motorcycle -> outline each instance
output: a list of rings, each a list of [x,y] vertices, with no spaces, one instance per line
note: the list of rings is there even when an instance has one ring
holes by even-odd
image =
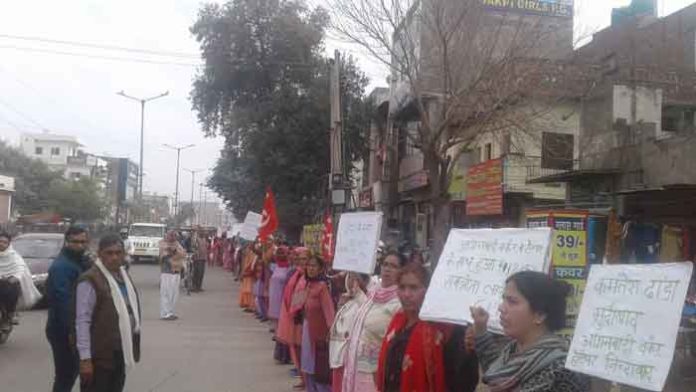
[[[12,317],[8,311],[5,308],[4,304],[0,303],[0,344],[4,344],[8,339],[13,329],[13,322]]]

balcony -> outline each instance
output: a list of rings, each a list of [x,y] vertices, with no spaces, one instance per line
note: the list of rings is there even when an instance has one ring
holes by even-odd
[[[83,156],[84,157],[74,156],[68,156],[67,159],[67,164],[73,166],[86,166],[87,164],[87,157]]]
[[[526,169],[527,171],[526,182],[529,183],[533,180],[549,176],[561,174],[570,171],[579,169],[580,164],[579,160],[575,160],[567,162],[567,166],[563,169],[553,168],[548,168],[542,167],[541,162],[541,157],[525,157],[528,163]]]

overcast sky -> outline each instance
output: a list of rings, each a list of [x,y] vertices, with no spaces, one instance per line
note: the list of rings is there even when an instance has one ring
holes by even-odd
[[[162,148],[163,143],[182,145],[195,143],[195,148],[182,152],[181,168],[208,169],[213,168],[223,140],[203,138],[187,97],[196,68],[187,64],[196,63],[197,45],[187,30],[195,19],[200,0],[66,0],[4,1],[0,15],[0,35],[34,37],[179,53],[183,56],[153,56],[140,53],[98,49],[0,37],[0,138],[17,145],[21,132],[41,132],[43,128],[54,133],[75,135],[90,153],[138,159],[140,113],[138,104],[114,94],[122,90],[131,95],[147,97],[169,90],[169,96],[146,105],[146,119],[145,190],[170,195],[174,193],[176,152]],[[586,30],[596,30],[609,24],[610,8],[627,4],[631,0],[583,0],[575,20]],[[371,86],[385,85],[386,71],[364,57],[360,62],[372,81]],[[660,7],[661,14],[668,14],[695,2],[696,0],[662,0]],[[180,192],[184,201],[190,198],[191,174],[182,171]],[[326,50],[331,52],[338,46],[360,56],[360,50],[329,42]],[[172,64],[156,64],[118,60],[113,58],[145,60]],[[63,55],[44,51],[87,54],[93,58]],[[204,176],[198,173],[197,184]],[[194,195],[198,198],[198,186]]]

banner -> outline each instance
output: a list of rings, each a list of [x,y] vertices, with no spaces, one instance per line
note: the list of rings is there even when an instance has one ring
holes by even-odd
[[[255,241],[258,235],[258,231],[261,225],[262,221],[262,215],[254,212],[249,211],[246,216],[242,228],[241,233],[241,237],[246,240],[251,241]]]
[[[356,213],[347,213],[341,214],[338,226],[337,237],[334,256],[333,269],[340,270],[350,271],[373,275],[376,262],[376,253],[381,232],[382,218],[382,212],[358,212]]]
[[[482,215],[502,215],[504,211],[503,208],[503,159],[493,159],[476,165],[469,168],[467,177],[466,210],[466,214],[471,216]]]
[[[266,192],[262,214],[262,221],[258,233],[259,238],[262,243],[265,243],[268,237],[274,233],[279,224],[275,204],[275,199],[272,190],[269,188]]]
[[[593,265],[590,271],[580,312],[565,367],[586,374],[648,390],[659,391],[663,388],[671,366],[683,306],[692,273],[693,264],[689,262],[634,265]]]
[[[547,16],[569,18],[573,18],[573,0],[481,0],[484,5],[488,7],[514,12],[527,13],[532,13]]]
[[[492,332],[501,332],[498,307],[501,303],[506,279],[516,272],[527,270],[547,272],[551,232],[550,228],[524,229],[511,229],[455,229],[451,230],[433,276],[420,313],[420,319],[460,324],[471,324],[470,306],[478,306],[487,310],[490,315],[489,327]]]

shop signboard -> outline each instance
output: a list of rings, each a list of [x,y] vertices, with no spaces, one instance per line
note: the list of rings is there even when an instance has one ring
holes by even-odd
[[[302,241],[303,245],[309,249],[315,254],[321,254],[321,243],[324,226],[323,224],[314,224],[312,225],[307,225],[303,226]]]
[[[466,214],[471,216],[492,215],[503,215],[503,159],[493,159],[471,167],[468,171],[466,202],[467,200]]]
[[[490,8],[513,12],[537,14],[547,16],[567,18],[573,18],[574,0],[481,0],[484,6]]]
[[[531,212],[527,216],[527,227],[553,227],[551,247],[551,275],[556,279],[565,281],[571,286],[572,290],[567,302],[567,329],[562,332],[566,335],[571,335],[579,310],[585,289],[588,268],[587,255],[587,225],[588,213],[584,211],[569,211],[560,210],[556,211]]]

